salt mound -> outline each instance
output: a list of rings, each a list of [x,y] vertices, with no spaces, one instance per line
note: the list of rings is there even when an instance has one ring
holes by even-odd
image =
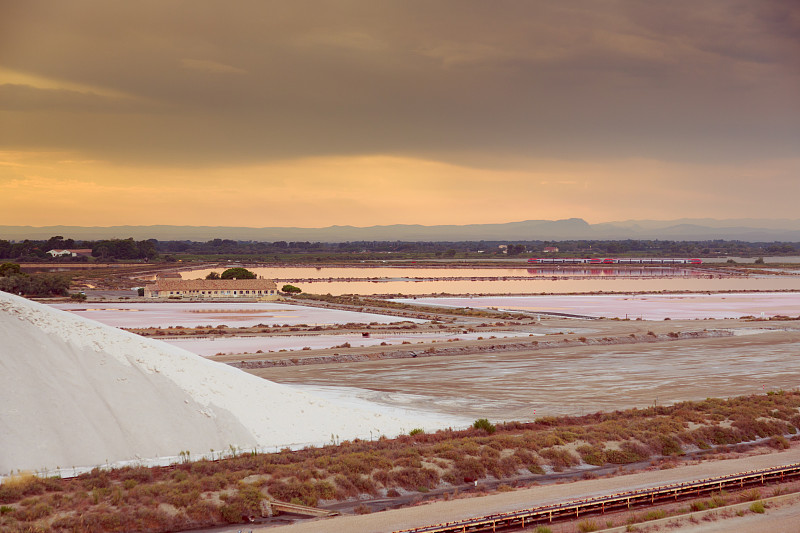
[[[416,416],[389,416],[373,408],[324,400],[206,359],[166,343],[142,337],[0,291],[0,475],[19,469],[36,470],[89,466],[146,458],[174,456],[186,450],[195,455],[237,447],[243,450],[328,443],[334,434],[343,440],[373,434],[393,436],[426,424]],[[431,423],[445,425],[444,420]]]

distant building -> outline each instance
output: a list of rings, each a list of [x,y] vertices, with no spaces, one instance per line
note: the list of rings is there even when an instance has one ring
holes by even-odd
[[[83,256],[90,257],[92,253],[92,249],[53,249],[45,252],[53,257],[60,257],[67,256],[74,257]]]
[[[548,253],[555,253],[559,252],[559,248],[557,247],[550,246],[548,247],[544,247],[543,252]]]
[[[248,279],[238,280],[234,279],[216,280],[199,279],[195,280],[187,280],[167,278],[159,278],[155,282],[144,287],[144,296],[148,298],[177,298],[181,297],[192,298],[222,299],[239,298],[278,299],[278,290],[274,281],[265,279]]]

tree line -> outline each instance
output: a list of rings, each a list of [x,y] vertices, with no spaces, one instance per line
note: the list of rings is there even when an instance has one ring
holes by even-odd
[[[5,240],[0,240],[0,259],[13,260],[21,262],[49,262],[53,261],[66,262],[87,262],[92,259],[84,255],[54,257],[47,253],[49,250],[80,249],[91,250],[91,257],[99,261],[130,260],[142,260],[149,261],[158,258],[157,242],[155,239],[136,241],[132,238],[91,241],[76,241],[72,239],[66,239],[61,236],[56,236],[46,240],[26,240],[19,242],[12,242]]]
[[[570,257],[605,256],[646,256],[705,257],[710,255],[731,256],[775,256],[800,255],[800,243],[778,242],[771,243],[717,240],[693,241],[629,240],[496,241],[447,241],[425,242],[403,241],[361,241],[334,243],[287,241],[264,242],[215,239],[203,242],[193,241],[160,241],[153,239],[136,241],[132,238],[91,241],[77,241],[58,236],[43,241],[29,240],[14,242],[0,239],[0,259],[22,262],[67,261],[149,261],[174,259],[175,255],[244,256],[276,257],[290,255],[306,256],[311,255],[348,258],[362,255],[391,253],[397,256],[443,258],[492,256],[501,257],[526,255],[539,256],[544,254]],[[54,249],[77,249],[91,249],[91,256],[52,258],[46,251]],[[557,253],[543,252],[548,247],[559,248]]]
[[[42,297],[51,296],[67,296],[71,278],[62,274],[42,273],[34,273],[30,274],[22,272],[19,264],[13,263],[2,263],[0,267],[0,291],[21,295]]]

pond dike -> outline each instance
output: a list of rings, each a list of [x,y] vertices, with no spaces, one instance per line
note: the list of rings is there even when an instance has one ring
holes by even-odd
[[[265,368],[337,363],[365,362],[387,359],[394,359],[451,356],[491,353],[527,352],[547,349],[589,346],[630,345],[708,338],[731,337],[735,334],[728,330],[706,330],[705,331],[673,332],[662,334],[653,334],[597,337],[585,338],[542,341],[508,342],[469,341],[470,345],[448,346],[446,342],[438,342],[425,347],[401,348],[370,353],[346,354],[335,353],[331,355],[300,357],[287,357],[279,359],[265,359],[234,361],[225,364],[245,370]]]

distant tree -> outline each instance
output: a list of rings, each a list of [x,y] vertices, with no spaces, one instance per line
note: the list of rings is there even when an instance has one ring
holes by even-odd
[[[236,267],[225,270],[221,275],[219,279],[256,279],[256,274],[244,268],[240,267]]]
[[[13,273],[9,275],[0,277],[0,291],[31,296],[67,296],[70,283],[70,278],[66,276],[57,274],[45,273],[30,275],[23,273]]]
[[[291,294],[293,293],[297,294],[302,292],[303,291],[299,288],[295,286],[288,284],[287,284],[283,286],[281,290],[282,292]]]
[[[759,257],[753,262],[756,264],[763,264],[765,263],[763,257]]]
[[[212,271],[205,277],[205,279],[212,280],[216,280],[220,279],[220,274],[216,272]]]
[[[96,257],[102,260],[118,259],[154,259],[157,255],[156,244],[159,242],[153,239],[142,241],[135,241],[131,238],[126,239],[116,239],[104,240],[96,242],[92,249],[92,256]]]
[[[507,248],[507,255],[518,255],[523,253],[527,250],[526,249],[525,245],[520,244],[518,245],[513,244],[509,244]]]
[[[20,265],[15,263],[3,263],[0,267],[0,276],[8,276],[17,274],[21,274]]]
[[[58,274],[44,273],[30,276],[30,285],[28,289],[27,294],[34,296],[67,296],[71,279],[67,276]]]

